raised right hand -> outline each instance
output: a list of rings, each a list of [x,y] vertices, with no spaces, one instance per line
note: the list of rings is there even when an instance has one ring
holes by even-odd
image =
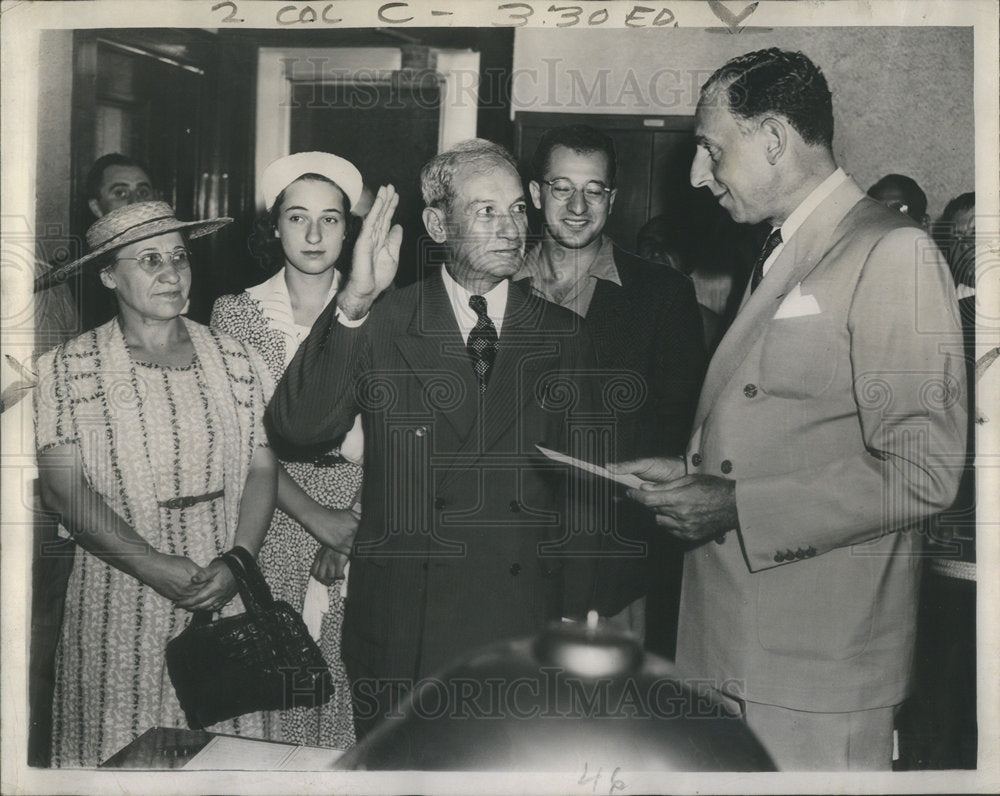
[[[183,601],[195,595],[202,586],[193,580],[203,569],[186,557],[154,552],[150,559],[146,583],[161,595],[173,602]]]
[[[380,187],[371,209],[365,219],[360,233],[354,247],[350,278],[337,297],[338,306],[348,318],[355,320],[364,316],[380,293],[392,283],[398,268],[400,250],[402,239],[402,229],[400,225],[391,225],[392,217],[398,204],[399,197],[392,185]]]

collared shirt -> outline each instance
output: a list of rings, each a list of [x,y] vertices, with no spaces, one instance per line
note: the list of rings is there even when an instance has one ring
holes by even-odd
[[[311,327],[295,324],[291,300],[285,277],[286,270],[283,266],[277,273],[263,283],[247,289],[247,293],[260,304],[262,312],[271,322],[272,326],[286,336],[285,357],[285,368],[289,364],[301,342],[309,332]],[[336,294],[340,284],[340,273],[334,270],[334,276],[323,306],[326,307]]]
[[[796,231],[821,203],[831,195],[847,178],[846,173],[839,166],[835,171],[816,187],[787,218],[780,228],[781,232],[782,243],[775,248],[763,265],[763,274],[766,275],[768,271]]]
[[[600,247],[586,272],[580,275],[576,282],[571,285],[568,291],[560,295],[551,290],[552,285],[546,281],[546,274],[551,274],[553,269],[544,254],[544,250],[541,242],[526,254],[525,261],[514,279],[531,278],[532,289],[535,294],[571,310],[581,317],[585,317],[594,294],[598,279],[609,281],[620,286],[622,284],[614,259],[614,247],[610,238],[604,236]],[[575,263],[569,258],[586,256],[573,249],[561,248],[567,260],[566,266],[572,269]]]
[[[478,317],[469,305],[469,299],[473,294],[456,282],[448,272],[446,267],[442,267],[441,271],[445,289],[448,296],[463,339],[467,344],[469,335],[477,323]],[[509,279],[503,279],[492,289],[484,295],[487,305],[487,314],[494,324],[499,338],[507,303],[509,287]]]
[[[312,328],[295,323],[293,310],[285,276],[287,268],[283,267],[265,282],[246,289],[247,294],[257,301],[263,314],[273,328],[285,337],[284,356],[284,368],[287,368],[302,342]],[[364,438],[359,414],[339,447],[340,454],[349,461],[360,465],[363,459]],[[335,271],[333,279],[324,303],[325,309],[334,298],[341,282],[341,274]],[[361,325],[357,322],[350,322],[341,317],[345,325]]]

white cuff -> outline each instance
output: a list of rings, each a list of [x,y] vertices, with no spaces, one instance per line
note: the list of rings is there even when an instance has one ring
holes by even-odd
[[[367,313],[359,319],[354,320],[347,318],[339,307],[338,307],[335,312],[338,322],[342,325],[349,328],[356,328],[361,326],[366,320],[369,313]]]

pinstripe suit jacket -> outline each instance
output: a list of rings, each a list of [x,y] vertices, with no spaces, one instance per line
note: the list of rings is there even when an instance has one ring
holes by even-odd
[[[525,284],[512,283],[488,390],[482,395],[439,273],[418,283],[383,295],[360,328],[348,328],[335,319],[333,304],[320,316],[277,387],[268,413],[274,435],[302,448],[325,449],[349,428],[356,411],[362,414],[365,443],[363,514],[352,557],[342,650],[351,677],[418,679],[443,667],[457,655],[497,639],[535,633],[549,620],[585,611],[591,598],[589,576],[568,573],[575,564],[564,557],[564,532],[574,519],[564,481],[533,448],[536,442],[566,451],[585,436],[581,418],[592,413],[598,397],[586,380],[597,372],[593,348],[573,313],[530,295]]]

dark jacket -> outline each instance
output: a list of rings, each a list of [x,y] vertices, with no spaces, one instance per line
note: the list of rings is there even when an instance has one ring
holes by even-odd
[[[599,279],[584,322],[595,344],[600,368],[608,373],[604,386],[605,400],[613,401],[615,414],[614,459],[622,460],[646,456],[683,455],[707,364],[700,314],[692,282],[668,266],[648,262],[615,246],[615,262],[622,285]],[[627,555],[603,559],[594,603],[603,616],[613,615],[646,592],[652,568],[662,556]],[[650,513],[631,501],[621,501],[616,508],[615,526],[621,538],[660,545],[662,541]],[[611,544],[621,553],[628,543]],[[678,567],[664,577],[679,577]]]
[[[363,513],[352,556],[342,650],[353,683],[425,677],[471,649],[499,639],[536,633],[548,621],[587,609],[592,583],[564,557],[567,527],[580,520],[557,469],[535,451],[535,443],[570,452],[586,437],[582,422],[593,418],[597,392],[586,383],[597,370],[592,346],[575,314],[530,295],[525,284],[512,283],[488,390],[482,395],[439,273],[422,281],[382,296],[360,328],[348,328],[334,318],[335,302],[320,316],[277,387],[268,414],[273,435],[308,452],[325,449],[350,427],[356,412],[362,413],[365,441]]]

